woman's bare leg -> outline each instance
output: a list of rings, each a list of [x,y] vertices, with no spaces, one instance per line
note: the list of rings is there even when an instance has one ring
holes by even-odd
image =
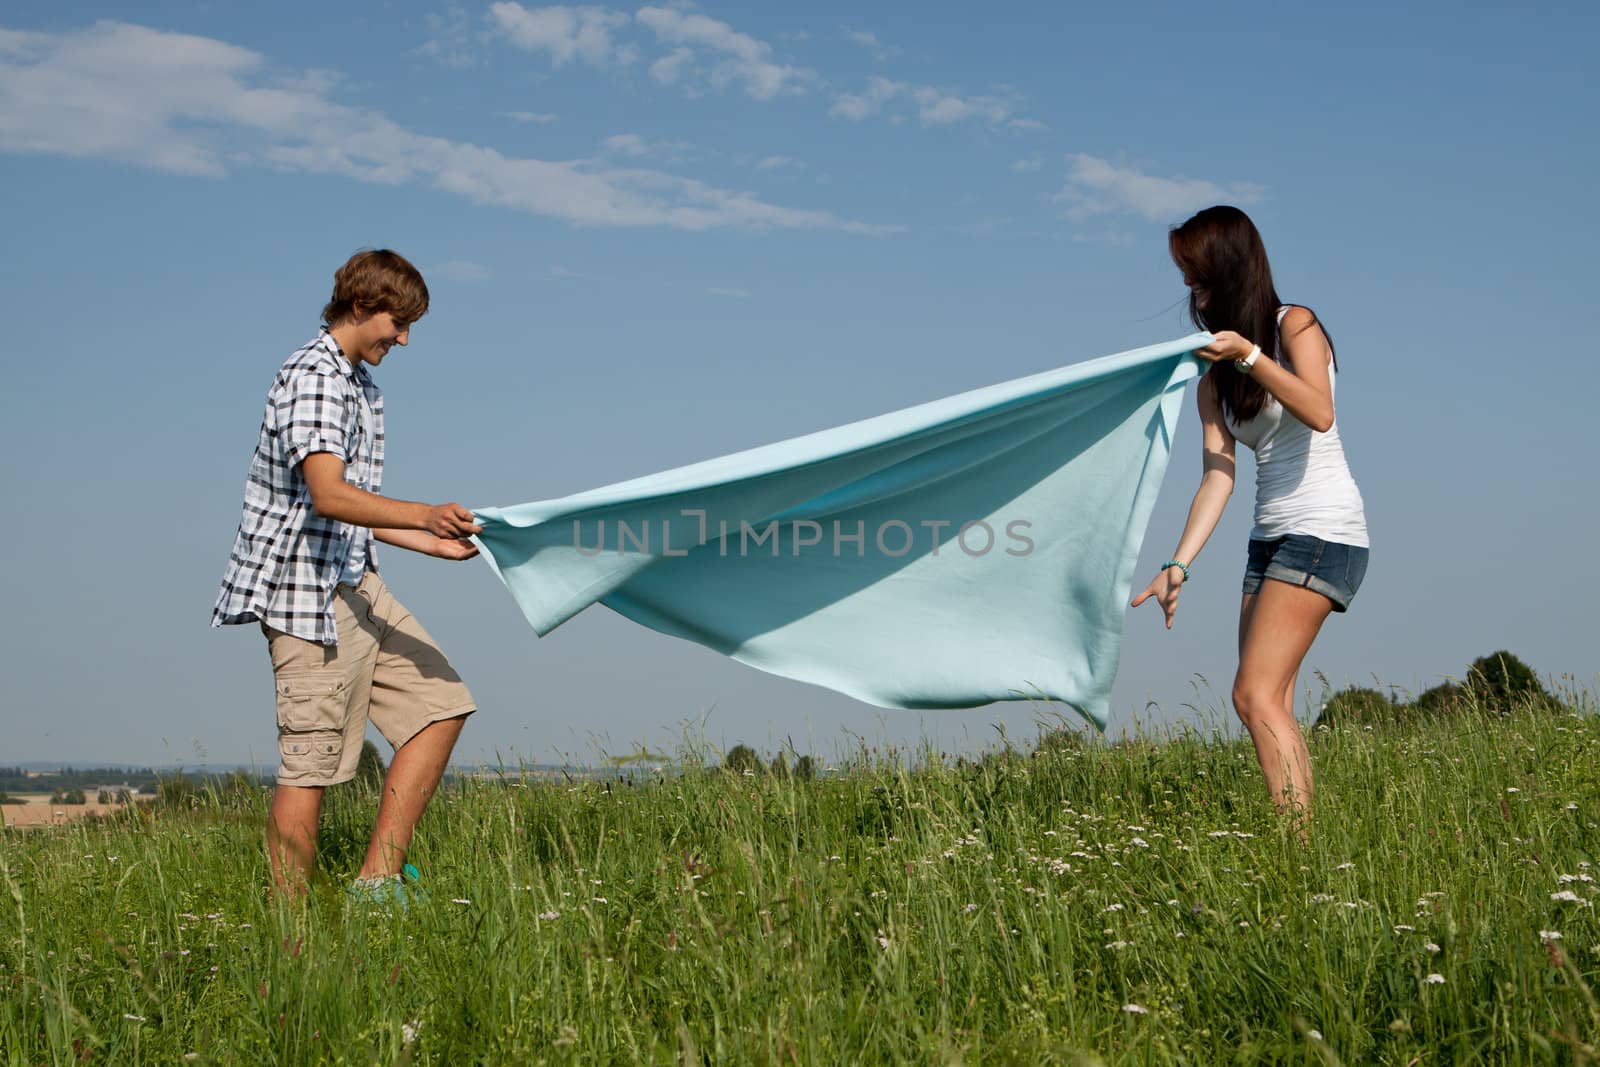
[[[1301,663],[1333,606],[1327,597],[1312,590],[1266,578],[1259,593],[1246,597],[1241,607],[1240,663],[1232,694],[1236,711],[1250,734],[1273,802],[1281,810],[1303,815],[1309,808],[1314,786],[1308,751],[1294,714],[1294,690]]]

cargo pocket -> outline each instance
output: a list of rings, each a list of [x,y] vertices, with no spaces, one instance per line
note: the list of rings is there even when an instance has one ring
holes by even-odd
[[[308,779],[308,784],[321,784],[337,772],[342,754],[347,702],[348,681],[341,674],[322,670],[281,673],[276,680],[281,780]]]

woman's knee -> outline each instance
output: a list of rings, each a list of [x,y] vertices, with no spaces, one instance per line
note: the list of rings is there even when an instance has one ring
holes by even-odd
[[[1266,724],[1284,717],[1282,690],[1240,679],[1235,682],[1232,693],[1232,697],[1236,713],[1247,726],[1255,724]]]

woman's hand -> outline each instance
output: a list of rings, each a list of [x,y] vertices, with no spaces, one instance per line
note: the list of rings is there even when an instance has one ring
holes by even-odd
[[[1224,330],[1214,333],[1212,342],[1206,346],[1195,351],[1196,356],[1211,362],[1220,362],[1226,360],[1240,360],[1248,356],[1253,346],[1251,342],[1235,331]]]
[[[1184,582],[1183,573],[1176,565],[1165,569],[1139,594],[1133,599],[1130,606],[1136,608],[1148,599],[1155,598],[1165,613],[1166,627],[1169,631],[1172,627],[1181,588]]]

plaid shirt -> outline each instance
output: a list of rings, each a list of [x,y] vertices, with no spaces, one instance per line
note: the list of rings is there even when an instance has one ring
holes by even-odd
[[[336,585],[355,538],[369,535],[365,529],[316,515],[299,465],[308,455],[319,452],[334,454],[346,462],[345,480],[374,492],[380,492],[384,450],[382,394],[364,366],[354,366],[325,327],[317,338],[296,351],[279,370],[267,394],[261,430],[245,484],[243,512],[212,617],[212,627],[260,620],[270,628],[328,646],[338,643],[333,604]],[[377,570],[369,540],[368,569]],[[370,427],[363,406],[371,410]]]

